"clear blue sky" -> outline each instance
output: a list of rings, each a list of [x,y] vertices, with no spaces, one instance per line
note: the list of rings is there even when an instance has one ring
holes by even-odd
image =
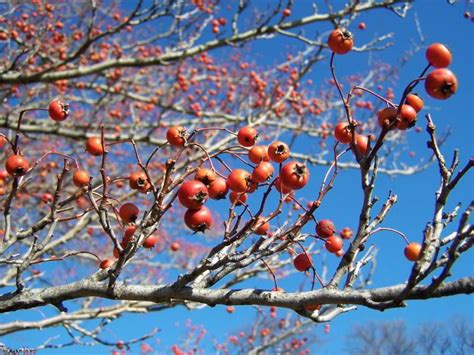
[[[400,58],[402,53],[420,40],[415,28],[414,17],[417,13],[426,44],[439,41],[451,47],[454,59],[451,67],[459,79],[459,92],[449,100],[442,102],[427,98],[425,103],[432,108],[433,117],[440,131],[451,128],[452,132],[443,150],[450,158],[450,152],[456,148],[462,149],[460,157],[464,161],[474,154],[473,134],[474,102],[474,84],[473,65],[474,61],[473,36],[474,23],[463,18],[463,3],[449,7],[446,1],[420,0],[403,20],[385,10],[374,11],[359,17],[351,30],[355,33],[357,44],[369,41],[374,35],[395,32],[394,45],[382,52],[373,53],[373,58],[392,63]],[[163,329],[158,336],[162,346],[180,341],[186,331],[183,325],[188,317],[195,324],[202,324],[209,330],[203,341],[209,350],[214,338],[222,341],[253,319],[253,307],[237,308],[236,313],[230,315],[225,312],[225,307],[189,312],[181,308],[155,314],[125,316],[104,334],[109,339],[129,339],[144,334],[154,327]],[[322,326],[316,331],[325,344],[314,344],[314,352],[340,353],[347,333],[353,324],[373,320],[404,319],[411,328],[424,321],[448,320],[451,315],[462,314],[473,317],[473,298],[466,295],[442,299],[425,301],[409,302],[407,308],[391,310],[382,313],[361,308],[357,311],[336,318],[331,324],[331,332],[324,335]],[[399,202],[383,225],[402,230],[412,240],[421,241],[421,233],[426,223],[432,217],[434,194],[439,181],[436,165],[432,165],[428,170],[415,176],[391,178],[380,176],[377,191],[382,200],[391,189],[399,196]],[[333,218],[338,227],[356,227],[360,202],[360,192],[347,193],[347,187],[359,179],[356,171],[344,171],[338,176],[336,188],[331,193],[318,213],[319,218],[326,214]],[[377,267],[373,286],[382,286],[400,282],[407,278],[411,265],[402,256],[403,242],[394,235],[382,233],[374,237],[379,250]],[[350,73],[355,69],[360,72],[368,69],[368,55],[354,53],[349,56],[336,58],[341,75]],[[258,55],[264,66],[270,65],[285,52],[280,50],[289,44],[287,38],[276,46],[259,42]],[[414,55],[410,63],[401,69],[399,83],[405,84],[425,66],[424,50]],[[449,204],[452,208],[459,200],[467,204],[474,195],[472,173],[452,196]],[[427,135],[409,131],[409,149],[415,151],[418,158],[428,158],[430,153],[426,148]],[[21,332],[1,339],[13,347],[27,344],[38,345],[39,338],[37,332]],[[473,275],[472,251],[460,260],[454,269],[454,275]],[[330,70],[326,61],[308,75],[317,83],[322,81],[321,72],[326,78]],[[305,7],[310,1],[297,1],[292,17],[304,15]],[[295,288],[303,281],[303,275],[292,276]],[[364,32],[354,27],[362,20],[368,26]],[[311,174],[321,176],[325,170],[317,167]],[[55,334],[56,330],[46,330],[40,335],[43,340],[45,334]],[[109,349],[97,346],[94,351],[106,353]],[[336,260],[332,256],[329,265],[334,267]],[[395,87],[395,92],[399,98],[401,87]],[[421,116],[419,126],[424,127],[425,121]],[[305,193],[316,193],[317,185],[312,192],[309,188]],[[73,351],[92,351],[84,348]],[[12,320],[15,315],[9,315],[7,320]]]

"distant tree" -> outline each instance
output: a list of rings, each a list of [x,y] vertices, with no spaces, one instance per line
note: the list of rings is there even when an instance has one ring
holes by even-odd
[[[388,354],[397,355],[423,354],[430,355],[440,354],[453,355],[473,354],[474,349],[474,327],[471,321],[464,317],[458,316],[448,321],[433,323],[426,323],[420,324],[413,330],[408,328],[405,322],[401,320],[395,321],[373,322],[354,325],[352,331],[346,339],[346,349],[351,353],[378,355]]]

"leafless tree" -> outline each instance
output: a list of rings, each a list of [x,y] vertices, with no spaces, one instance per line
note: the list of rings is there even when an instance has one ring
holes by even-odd
[[[395,321],[384,321],[378,322],[374,321],[362,324],[356,324],[347,338],[346,345],[348,352],[352,353],[375,354],[379,355],[386,354],[426,354],[430,355],[439,354],[448,354],[453,355],[470,354],[474,349],[474,328],[471,322],[466,318],[461,316],[457,316],[448,321],[432,323],[426,323],[420,324],[413,330],[408,328],[405,322],[401,320]]]
[[[474,280],[471,276],[449,279],[453,265],[473,245],[474,229],[470,219],[474,201],[453,207],[448,199],[474,165],[473,159],[461,163],[458,152],[444,152],[441,144],[445,137],[436,131],[436,118],[427,113],[418,126],[427,128],[429,158],[410,165],[401,159],[395,147],[406,144],[404,129],[393,129],[401,123],[401,106],[430,68],[422,63],[420,73],[395,100],[393,92],[379,93],[377,88],[396,78],[398,67],[410,59],[419,46],[394,65],[375,63],[369,71],[346,78],[337,78],[337,57],[328,50],[327,38],[332,29],[350,26],[360,14],[376,10],[385,16],[404,17],[411,8],[412,0],[352,0],[340,5],[315,1],[301,17],[291,16],[294,1],[280,1],[156,0],[127,2],[86,0],[44,2],[1,2],[0,41],[3,55],[0,60],[0,116],[2,165],[13,156],[24,156],[30,163],[0,173],[0,199],[3,215],[0,245],[0,314],[53,306],[57,314],[32,320],[17,319],[0,324],[0,337],[26,330],[61,327],[72,339],[60,345],[47,339],[37,349],[60,348],[77,344],[119,346],[102,335],[105,328],[124,314],[164,311],[177,306],[195,310],[211,305],[276,307],[305,318],[291,332],[283,325],[257,345],[262,351],[299,335],[301,326],[329,321],[360,306],[380,311],[404,306],[406,301],[473,293]],[[291,158],[303,163],[302,174],[315,165],[326,170],[315,197],[282,192],[273,178],[259,184],[247,178],[248,189],[259,188],[249,203],[228,203],[214,216],[214,227],[202,237],[182,238],[184,226],[177,190],[203,166],[225,179],[235,167],[256,168],[247,158],[249,148],[236,142],[237,131],[243,126],[255,127],[264,141],[286,140],[291,148],[302,142],[316,142],[305,150],[291,149]],[[406,281],[384,287],[369,288],[376,254],[371,236],[383,230],[406,236],[382,223],[399,198],[393,192],[383,191],[381,204],[375,194],[378,175],[412,175],[436,164],[440,181],[430,222],[419,228],[420,252]],[[320,276],[310,262],[311,287],[283,293],[277,280],[295,273],[294,254],[315,255],[326,252],[324,238],[308,232],[321,217],[318,213],[343,168],[359,172],[362,195],[355,231],[340,252],[340,263],[331,273],[326,267]],[[282,37],[293,46],[284,60],[266,68],[246,56],[250,44]],[[394,34],[386,33],[354,46],[353,51],[361,53],[386,49],[392,42]],[[55,98],[68,103],[69,118],[50,120],[46,111]],[[315,86],[306,77],[317,62],[326,67],[332,78]],[[334,125],[344,117],[351,139],[345,145],[332,140]],[[392,353],[406,353],[410,346],[400,324],[390,349]],[[165,136],[171,126],[184,126],[182,147],[171,146]],[[378,126],[376,115],[385,106],[398,112],[388,125]],[[70,175],[80,169],[89,171],[91,177],[86,184],[73,184]],[[126,219],[119,210],[127,201],[140,207],[140,213]],[[272,283],[258,288],[244,286],[245,281],[269,277]],[[118,344],[123,348],[154,336],[159,329],[152,329],[146,335]],[[83,152],[88,138],[96,138],[98,155]],[[271,233],[256,233],[267,222],[273,224]],[[207,224],[187,225],[197,232]],[[131,173],[141,174],[133,188]],[[152,253],[144,250],[152,237]],[[126,241],[127,228],[134,228]]]

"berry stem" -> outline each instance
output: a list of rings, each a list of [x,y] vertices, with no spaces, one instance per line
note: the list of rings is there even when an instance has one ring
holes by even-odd
[[[372,231],[369,235],[370,236],[378,232],[385,231],[389,231],[397,234],[403,238],[407,245],[409,244],[409,241],[405,235],[405,234],[395,229],[386,227],[381,227]]]
[[[213,164],[211,157],[207,151],[203,146],[198,143],[191,142],[190,141],[189,146],[196,146],[202,150],[205,154],[210,165],[212,171],[215,172],[216,172],[216,170]]]
[[[19,135],[22,121],[25,114],[26,113],[32,111],[48,111],[48,109],[38,108],[31,108],[29,109],[25,109],[20,111],[19,117],[16,130],[15,133],[15,138],[14,143],[12,147],[14,154],[18,154]]]
[[[335,72],[334,61],[335,53],[333,52],[330,59],[330,66],[331,74],[344,106],[345,111],[348,122],[349,123],[351,124],[352,120],[350,110],[350,108],[347,101],[345,100],[343,92],[340,84],[338,80],[337,79]]]
[[[396,105],[391,101],[387,99],[373,91],[367,88],[359,86],[354,86],[350,91],[347,97],[347,102],[349,102],[355,90],[359,90],[364,91],[376,97],[387,104],[388,105],[394,107],[396,107]]]
[[[266,267],[271,275],[273,280],[275,289],[277,290],[280,288],[278,288],[276,276],[270,266],[266,263],[264,259],[262,257],[261,261]]]

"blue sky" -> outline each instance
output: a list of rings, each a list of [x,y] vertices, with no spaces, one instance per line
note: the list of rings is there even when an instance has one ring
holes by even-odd
[[[414,20],[416,13],[427,45],[433,42],[444,42],[452,51],[454,58],[451,68],[459,80],[459,91],[451,99],[442,102],[427,98],[425,102],[430,108],[440,132],[451,127],[452,133],[442,149],[449,158],[453,149],[460,148],[461,162],[473,155],[474,82],[473,67],[474,59],[473,36],[474,23],[463,18],[463,3],[449,7],[445,1],[420,0],[416,2],[406,19],[401,19],[383,9],[361,15],[354,23],[352,30],[358,43],[369,41],[374,35],[395,31],[394,45],[382,52],[372,53],[373,59],[392,63],[400,58],[402,53],[419,40]],[[202,324],[209,330],[203,341],[209,346],[215,337],[222,341],[253,319],[254,310],[250,307],[237,309],[233,315],[226,314],[224,305],[214,308],[191,312],[179,308],[156,314],[126,316],[116,322],[113,328],[106,331],[105,336],[111,339],[129,339],[144,334],[154,327],[162,328],[158,337],[163,345],[177,343],[186,331],[183,325],[188,317],[195,324]],[[448,320],[452,315],[461,314],[473,317],[473,298],[468,296],[458,296],[443,299],[408,302],[407,308],[390,310],[382,313],[362,308],[354,312],[340,316],[331,323],[331,333],[324,334],[320,325],[316,332],[324,340],[324,345],[315,344],[313,350],[329,353],[343,352],[344,338],[353,324],[368,321],[403,319],[412,327],[424,321]],[[416,176],[390,178],[380,175],[377,190],[382,201],[390,189],[399,196],[399,201],[383,225],[402,230],[410,240],[421,241],[421,233],[426,223],[432,217],[434,194],[439,180],[436,164]],[[357,188],[349,188],[359,178],[356,171],[344,171],[338,176],[336,186],[318,212],[318,218],[327,215],[333,218],[339,229],[345,226],[355,228],[357,222],[360,194]],[[411,266],[402,255],[404,245],[402,240],[392,234],[380,233],[374,237],[379,251],[377,269],[374,280],[374,286],[383,286],[401,282],[408,276]],[[368,55],[354,53],[337,59],[339,76],[353,72],[354,68],[361,72],[369,68]],[[410,63],[401,69],[399,85],[393,88],[398,96],[404,85],[425,66],[424,50],[414,55]],[[258,48],[253,47],[264,66],[271,65],[282,52],[278,49],[290,45],[287,39],[279,39],[280,47],[259,41]],[[28,344],[37,345],[40,337],[44,340],[44,334],[54,335],[56,330],[46,330],[39,334],[35,332],[21,332],[5,338],[12,347]],[[426,147],[427,134],[410,131],[408,135],[409,149],[415,151],[418,158],[428,158],[430,153]],[[459,201],[463,201],[465,205],[473,198],[472,173],[452,196],[448,205],[452,208]],[[454,269],[454,276],[473,275],[472,250],[460,260]],[[327,77],[329,70],[326,60],[307,76],[317,83],[322,81],[321,73]],[[297,2],[291,17],[303,16],[310,1]],[[295,288],[303,281],[303,275],[295,275],[291,278]],[[321,176],[326,169],[314,168],[311,176]],[[355,26],[362,21],[368,26],[365,31],[358,30]],[[328,256],[329,266],[336,266],[335,257]],[[106,347],[97,347],[96,352],[108,352]],[[309,189],[304,193],[316,193],[317,183],[313,190]],[[425,127],[424,119],[420,117],[419,126]],[[8,315],[7,319],[12,320],[15,315]],[[271,287],[270,280],[265,280],[267,284]],[[328,30],[327,26],[320,30]]]

